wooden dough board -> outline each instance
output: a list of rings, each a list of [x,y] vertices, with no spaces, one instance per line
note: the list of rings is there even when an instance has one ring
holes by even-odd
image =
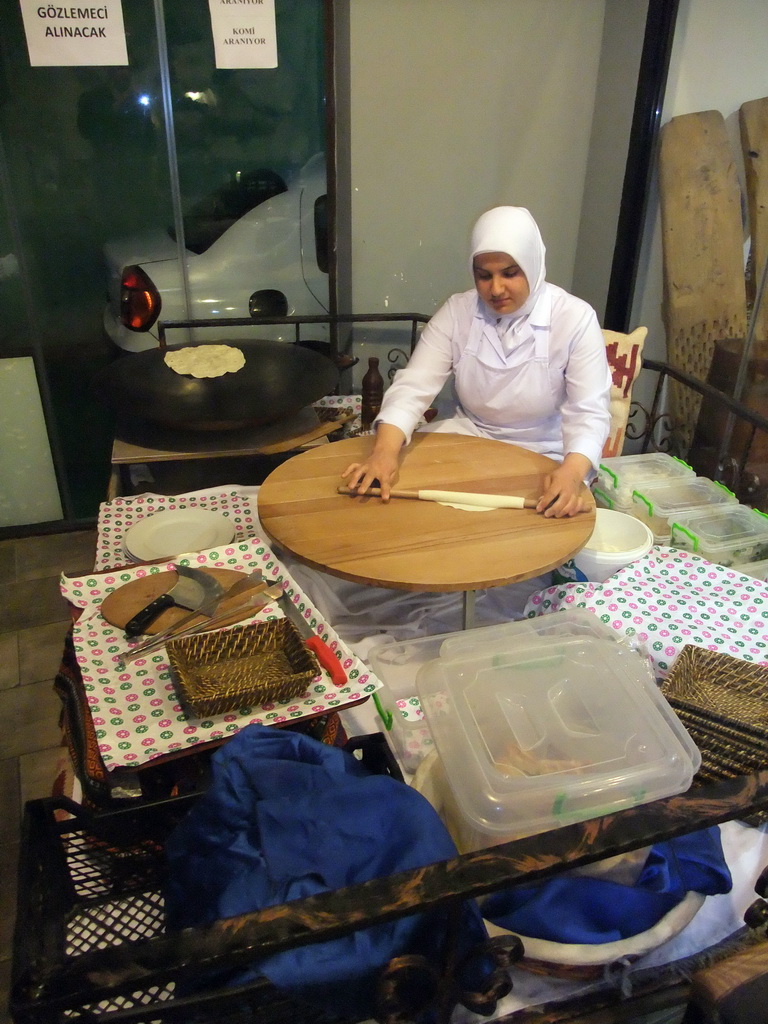
[[[174,570],[153,574],[131,581],[108,595],[102,603],[100,611],[106,621],[123,630],[127,622],[150,602],[171,589],[178,579],[178,575]],[[146,630],[147,635],[153,635],[170,627],[190,613],[188,609],[173,607],[163,611]],[[246,575],[236,570],[213,568],[202,568],[203,572],[214,577],[227,589]],[[227,603],[224,599],[216,610],[217,615],[227,609]],[[201,615],[190,621],[190,625],[204,622],[206,617]],[[244,599],[242,595],[233,599],[232,603],[236,606],[242,603]],[[243,614],[236,615],[230,622],[220,623],[226,625],[239,621]]]
[[[261,486],[258,503],[259,520],[267,535],[306,564],[327,573],[362,584],[405,590],[438,592],[475,590],[530,579],[563,564],[584,547],[595,526],[594,499],[585,487],[589,511],[563,519],[545,518],[531,509],[492,509],[482,514],[455,509],[430,501],[395,499],[386,504],[376,497],[350,497],[337,492],[343,470],[353,462],[363,462],[374,440],[366,435],[345,439],[295,455],[273,471]],[[519,495],[533,499],[541,495],[545,478],[558,464],[545,456],[504,442],[456,434],[416,431],[401,462],[398,488],[455,490]]]
[[[741,210],[741,194],[734,157],[722,113],[712,110],[676,116],[662,127],[659,157],[659,177],[663,254],[663,315],[667,338],[667,356],[670,363],[706,382],[716,340],[746,337],[746,292],[743,268],[743,232]],[[684,441],[689,442],[697,418],[700,399],[688,389],[673,387],[675,419],[683,425]]]
[[[739,115],[742,149],[744,159],[752,254],[750,284],[753,292],[759,285],[764,263],[768,254],[768,97],[743,103],[740,108]],[[756,341],[768,342],[768,295],[764,295],[757,316],[754,336]]]

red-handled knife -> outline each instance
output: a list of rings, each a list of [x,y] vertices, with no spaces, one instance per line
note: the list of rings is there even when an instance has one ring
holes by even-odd
[[[337,657],[328,645],[319,635],[314,632],[292,600],[284,589],[277,601],[287,618],[291,620],[299,631],[308,650],[315,654],[319,664],[328,674],[333,684],[338,687],[344,687],[348,681],[346,674]]]

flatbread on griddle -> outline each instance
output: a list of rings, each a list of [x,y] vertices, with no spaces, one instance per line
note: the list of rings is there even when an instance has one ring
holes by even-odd
[[[194,347],[186,347],[167,351],[163,360],[174,372],[199,378],[212,378],[239,371],[245,364],[245,356],[239,348],[227,345],[206,345]]]

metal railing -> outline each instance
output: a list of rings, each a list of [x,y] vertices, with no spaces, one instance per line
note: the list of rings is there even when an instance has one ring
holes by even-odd
[[[327,325],[329,329],[329,353],[336,363],[344,368],[353,365],[356,360],[348,363],[348,355],[339,351],[338,340],[338,326],[345,325],[387,323],[410,323],[410,353],[414,349],[419,333],[419,328],[428,322],[430,317],[424,314],[414,313],[376,313],[372,314],[330,314],[291,316],[224,318],[158,321],[158,335],[161,348],[166,346],[166,331],[170,329],[183,329],[288,325],[294,326],[295,342],[299,344],[303,343],[302,328],[308,325]]]
[[[636,401],[632,402],[627,428],[627,439],[641,442],[641,451],[665,451],[684,459],[700,474],[722,483],[734,492],[740,501],[765,511],[768,504],[768,418],[722,391],[665,362],[644,358],[643,371],[658,374],[650,410]],[[701,402],[696,424],[676,422],[668,400],[668,383],[671,379],[700,397]],[[718,430],[718,424],[735,423],[729,434],[727,451],[721,452],[722,431]],[[685,440],[687,433],[693,433],[690,441]]]
[[[636,400],[632,402],[627,428],[627,439],[641,442],[641,451],[667,451],[688,461],[699,474],[715,479],[731,489],[741,501],[764,510],[768,504],[768,418],[722,391],[663,361],[643,359],[643,372],[658,374],[649,410]],[[426,313],[407,312],[403,313],[367,313],[173,320],[158,322],[158,335],[161,348],[167,345],[166,332],[175,329],[276,326],[292,326],[296,344],[322,345],[341,370],[351,369],[358,361],[354,354],[354,334],[345,340],[344,351],[339,348],[339,327],[380,324],[407,324],[410,337],[404,348],[393,346],[388,353],[390,380],[396,370],[406,362],[415,347],[421,330],[430,318]],[[703,436],[701,412],[697,424],[676,422],[670,407],[668,384],[670,380],[698,395],[707,416],[724,416],[729,449],[723,453],[720,440]],[[308,341],[306,327],[328,326],[328,342]],[[763,456],[759,450],[764,444],[766,451]]]

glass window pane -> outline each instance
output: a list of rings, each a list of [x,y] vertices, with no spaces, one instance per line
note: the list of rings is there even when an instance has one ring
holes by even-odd
[[[5,207],[0,206],[0,298],[3,303],[0,358],[34,356],[53,460],[57,464],[65,520],[93,518],[107,492],[115,420],[96,395],[96,380],[117,359],[156,344],[156,328],[132,333],[119,321],[124,268],[138,265],[157,294],[155,314],[167,318],[248,315],[252,299],[254,312],[323,312],[329,303],[324,220],[315,210],[325,191],[323,0],[276,0],[279,65],[276,69],[227,71],[215,68],[207,0],[163,0],[174,133],[169,147],[153,0],[123,2],[129,64],[125,67],[30,67],[18,0],[0,0],[4,36],[0,69],[0,161]],[[179,222],[187,238],[185,251],[176,235]]]

